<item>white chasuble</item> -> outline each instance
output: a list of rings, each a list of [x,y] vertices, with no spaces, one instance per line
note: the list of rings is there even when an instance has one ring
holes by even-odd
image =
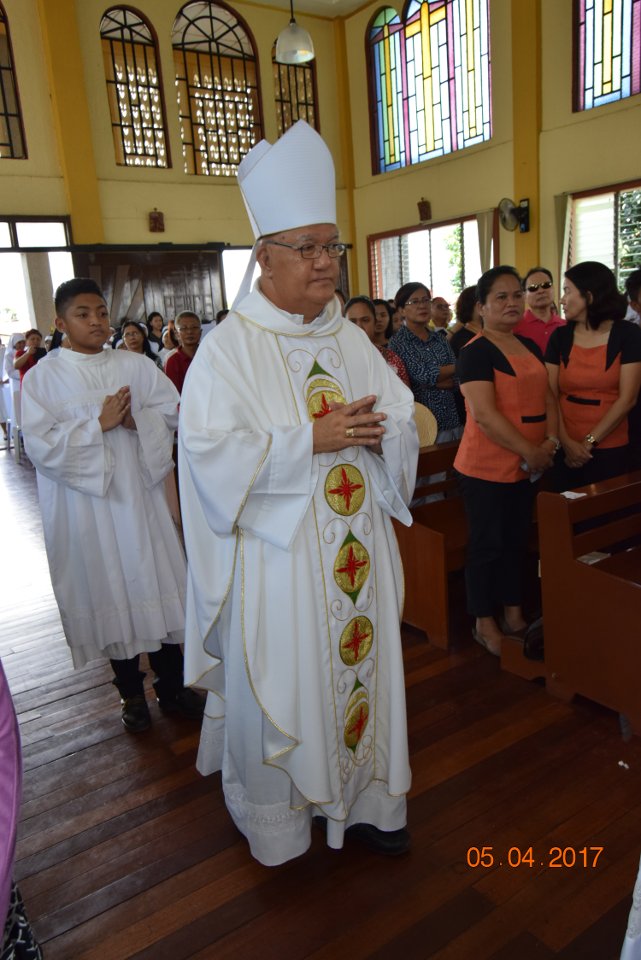
[[[403,572],[389,516],[412,522],[407,507],[415,480],[417,445],[411,394],[358,328],[343,319],[333,303],[310,325],[277,309],[255,289],[201,346],[191,366],[182,396],[180,425],[181,497],[189,566],[185,678],[210,690],[199,765],[205,773],[222,766],[227,804],[238,826],[250,839],[263,828],[276,834],[274,823],[286,824],[289,813],[313,804],[332,821],[349,824],[350,812],[371,787],[388,797],[403,798],[410,785],[400,629]],[[345,403],[376,394],[375,409],[387,413],[382,457],[356,445],[333,454],[312,454],[312,424],[336,403]],[[286,773],[278,791],[270,767]],[[266,853],[262,862],[280,862]]]
[[[173,469],[173,437],[177,419],[178,394],[170,380],[147,358],[126,351],[103,350],[98,354],[87,355],[64,349],[42,361],[25,376],[23,383],[23,427],[26,451],[36,469],[45,540],[52,582],[65,633],[76,668],[98,658],[128,659],[139,653],[159,650],[162,642],[182,642],[185,616],[186,568],[184,554],[167,502],[164,479]],[[114,394],[122,386],[130,386],[132,415],[136,431],[120,426],[103,433],[98,419],[106,396]]]

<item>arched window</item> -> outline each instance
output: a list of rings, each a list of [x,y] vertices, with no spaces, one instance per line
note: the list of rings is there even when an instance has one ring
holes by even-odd
[[[585,110],[641,93],[641,0],[575,0],[575,37],[574,56],[575,86],[574,107],[575,111]]]
[[[380,10],[371,21],[368,30],[368,47],[374,147],[373,172],[382,172],[417,163],[480,143],[491,138],[491,105],[488,0],[409,0],[403,21],[391,7]]]
[[[234,12],[224,4],[205,1],[185,4],[174,23],[172,40],[173,44],[185,172],[192,174],[232,176],[243,157],[262,136],[262,123],[258,79],[258,64],[254,45],[246,26]]]
[[[277,124],[279,137],[298,120],[304,120],[318,131],[319,128],[316,101],[316,82],[314,61],[299,65],[283,64],[275,61],[275,46],[272,51],[272,60]]]
[[[10,38],[8,20],[4,9],[0,5],[0,158],[24,159],[27,155],[26,145]]]
[[[156,41],[148,24],[139,14],[126,7],[115,7],[106,11],[101,21],[100,32],[114,143],[116,163],[121,165],[169,167],[166,125]]]

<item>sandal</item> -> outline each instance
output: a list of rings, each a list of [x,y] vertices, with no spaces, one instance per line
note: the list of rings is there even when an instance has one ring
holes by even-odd
[[[476,627],[472,627],[472,632],[474,640],[488,652],[494,656],[500,657],[500,650],[496,650],[491,647],[488,640],[478,631]]]

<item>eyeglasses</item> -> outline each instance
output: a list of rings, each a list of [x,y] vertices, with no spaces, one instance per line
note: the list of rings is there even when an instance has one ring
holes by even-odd
[[[416,305],[419,306],[423,305],[430,304],[432,301],[430,297],[423,297],[411,299],[406,301],[405,306],[412,306]]]
[[[528,285],[526,288],[527,292],[533,293],[540,289],[546,290],[551,288],[553,285],[552,281],[549,280],[544,282],[535,284]]]
[[[321,257],[323,251],[326,251],[329,257],[333,259],[338,258],[344,254],[347,248],[347,244],[340,242],[333,242],[326,244],[321,244],[307,243],[300,245],[291,244],[274,240],[266,240],[265,243],[288,248],[293,250],[299,252],[303,259],[317,259]]]

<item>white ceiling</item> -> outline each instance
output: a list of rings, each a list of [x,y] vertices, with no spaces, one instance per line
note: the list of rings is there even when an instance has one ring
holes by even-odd
[[[364,5],[364,0],[294,0],[294,13],[307,13],[330,18],[348,15]],[[289,13],[290,7],[289,0],[252,0],[256,3],[272,7],[280,7]]]

